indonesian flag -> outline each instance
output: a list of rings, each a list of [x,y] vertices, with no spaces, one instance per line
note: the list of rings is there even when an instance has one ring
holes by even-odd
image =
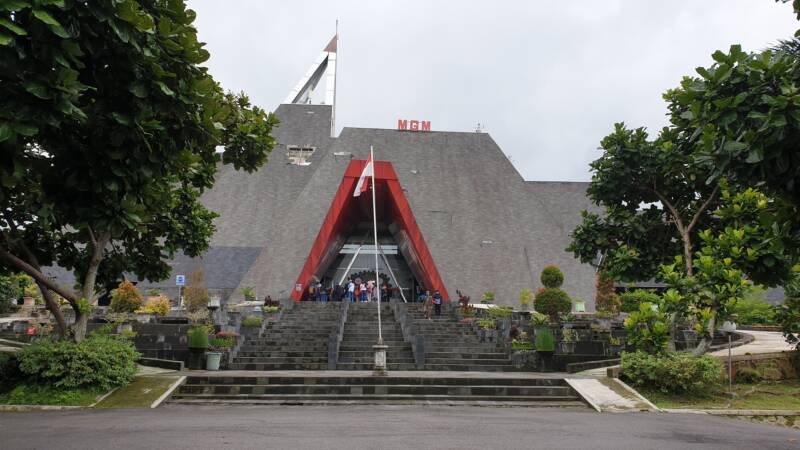
[[[353,196],[358,198],[362,193],[367,191],[369,184],[369,177],[374,177],[374,168],[372,156],[372,151],[366,164],[360,176],[357,184],[354,191]]]

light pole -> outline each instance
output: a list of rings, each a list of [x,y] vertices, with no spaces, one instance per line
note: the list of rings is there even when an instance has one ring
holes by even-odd
[[[732,357],[731,353],[732,343],[732,335],[736,330],[737,326],[735,322],[731,320],[728,320],[723,323],[722,328],[723,332],[727,333],[728,339],[728,367],[729,389],[729,394],[732,400],[735,396],[732,389]]]

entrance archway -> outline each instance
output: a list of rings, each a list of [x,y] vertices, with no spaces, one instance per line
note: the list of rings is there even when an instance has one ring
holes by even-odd
[[[353,198],[353,191],[366,162],[362,160],[352,160],[348,166],[339,187],[290,296],[297,302],[306,294],[309,282],[328,278],[338,283],[337,274],[341,277],[341,272],[331,273],[331,268],[340,269],[335,264],[342,260],[342,252],[346,245],[360,245],[361,250],[371,254],[374,262],[374,246],[358,242],[359,236],[372,238],[371,227],[364,226],[372,223],[372,207],[371,194]],[[384,161],[374,161],[377,220],[380,225],[378,235],[381,259],[385,261],[390,259],[388,254],[394,249],[397,256],[397,268],[407,270],[411,277],[412,284],[418,283],[432,290],[439,290],[445,299],[449,297],[400,184],[392,163]],[[412,286],[402,286],[410,294]]]

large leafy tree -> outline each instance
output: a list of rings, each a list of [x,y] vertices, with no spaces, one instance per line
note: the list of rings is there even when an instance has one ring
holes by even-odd
[[[69,302],[77,316],[71,334],[77,340],[83,339],[90,306],[103,286],[128,272],[149,280],[163,279],[170,271],[165,261],[181,250],[192,257],[207,249],[215,215],[197,201],[202,192],[212,186],[220,162],[251,172],[263,164],[275,143],[269,132],[277,122],[274,116],[250,104],[246,96],[225,93],[201,65],[210,56],[197,39],[193,13],[181,0],[100,0],[88,2],[67,0],[7,0],[0,3],[0,153],[0,262],[35,278],[63,334],[67,327],[52,293],[57,293]],[[46,276],[43,268],[55,264],[74,271],[79,286],[62,286]]]
[[[600,264],[607,275],[615,279],[633,281],[653,278],[658,272],[660,265],[671,262],[674,255],[683,253],[687,274],[694,272],[692,263],[697,230],[711,225],[710,216],[718,198],[718,188],[707,184],[705,170],[693,164],[691,148],[687,147],[679,134],[670,129],[663,129],[656,139],[651,140],[643,128],[631,129],[618,122],[613,132],[601,141],[602,156],[591,164],[593,176],[587,192],[593,202],[605,209],[605,215],[584,212],[582,222],[572,234],[573,240],[569,248],[582,262],[593,262],[600,255]]]

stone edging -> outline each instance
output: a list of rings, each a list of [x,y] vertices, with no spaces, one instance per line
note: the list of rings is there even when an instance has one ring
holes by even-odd
[[[636,397],[640,401],[648,406],[653,411],[660,412],[664,411],[651,402],[637,391],[628,385],[619,378],[612,378],[612,381],[616,383]]]
[[[185,383],[187,376],[184,375],[178,378],[162,395],[151,404],[150,408],[156,408],[169,398],[176,389]]]
[[[71,406],[49,405],[0,405],[0,412],[21,412],[44,411],[55,411],[68,410],[87,409],[87,406]]]
[[[709,414],[707,415],[726,416],[800,416],[800,411],[796,410],[759,410],[725,409],[664,409],[661,411],[668,413]]]

